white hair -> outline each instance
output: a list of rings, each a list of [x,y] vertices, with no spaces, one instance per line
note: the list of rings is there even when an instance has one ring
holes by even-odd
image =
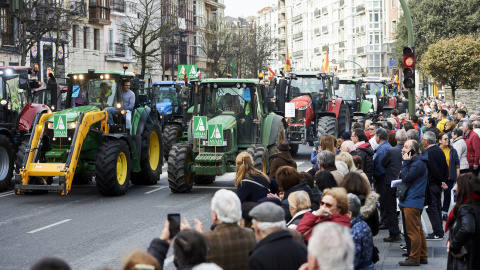
[[[320,269],[333,269],[354,270],[354,256],[355,250],[353,240],[348,227],[331,222],[323,222],[314,227],[312,236],[309,241],[308,248],[308,253],[316,259]]]
[[[218,220],[223,223],[233,223],[237,222],[241,220],[241,204],[240,200],[236,194],[232,191],[224,189],[221,189],[217,191],[212,199],[211,210],[216,212]]]
[[[193,267],[192,270],[222,270],[222,268],[217,265],[218,264],[212,263],[202,263]]]
[[[343,146],[349,148],[349,152],[354,151],[355,149],[355,143],[354,145],[353,141],[349,140],[347,140],[343,142],[342,145]]]
[[[257,225],[258,229],[262,232],[265,232],[271,229],[279,228],[286,229],[286,221],[284,220],[276,222],[261,222],[254,220],[253,218],[252,223]]]

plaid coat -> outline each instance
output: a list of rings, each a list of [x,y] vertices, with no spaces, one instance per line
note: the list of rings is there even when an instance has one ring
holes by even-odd
[[[249,252],[255,247],[256,241],[254,232],[250,229],[241,227],[234,223],[221,223],[215,227],[213,231],[209,231],[204,233],[209,249],[207,257],[207,262],[211,262],[215,263],[223,269],[225,270],[244,269],[248,269]]]

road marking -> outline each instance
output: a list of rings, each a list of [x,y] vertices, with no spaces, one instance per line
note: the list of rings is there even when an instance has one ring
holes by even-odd
[[[296,163],[298,168],[299,165],[300,166],[306,162],[301,161],[303,162],[298,162]]]
[[[64,220],[50,225],[34,230],[33,230],[27,233],[31,234],[47,229],[61,224],[64,223],[71,221],[71,219],[66,219]]]
[[[230,186],[226,187],[218,186],[194,186],[194,188],[207,189],[230,189],[234,190],[232,189],[237,189],[236,187]]]
[[[10,195],[14,195],[15,193],[12,191],[8,192],[2,193],[1,192],[0,197],[5,197]]]
[[[143,193],[145,194],[149,194],[157,191],[162,189],[166,188],[166,186],[162,186],[164,187],[157,188],[153,190]]]

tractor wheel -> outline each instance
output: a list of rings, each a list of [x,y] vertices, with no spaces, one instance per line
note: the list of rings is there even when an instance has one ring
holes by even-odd
[[[259,170],[266,174],[267,174],[269,170],[269,166],[266,148],[264,146],[260,145],[251,145],[247,148],[247,152],[251,155],[253,159],[254,167]]]
[[[13,145],[7,136],[4,135],[0,135],[0,191],[7,189],[11,182],[13,174],[14,166],[14,149]]]
[[[299,148],[299,144],[291,144],[289,145],[291,149],[290,148],[290,152],[292,156],[296,154],[298,152]]]
[[[173,124],[175,125],[169,125],[164,128],[163,133],[163,151],[165,159],[168,161],[169,152],[172,146],[177,143],[177,139],[181,136],[181,127],[178,125]]]
[[[122,140],[109,140],[103,142],[98,149],[97,158],[95,165],[96,186],[98,190],[102,195],[109,196],[119,196],[125,194],[128,188],[130,178],[130,174],[132,170],[132,162],[130,156],[130,150],[126,142]]]
[[[19,147],[17,153],[16,152],[15,169],[16,173],[19,173],[23,163],[24,157],[26,153],[29,146],[27,141],[23,141]]]
[[[309,141],[308,144],[310,146],[314,146],[314,142],[313,141]]]
[[[338,136],[338,125],[337,120],[335,117],[331,116],[324,116],[320,118],[320,119],[317,126],[317,137],[319,141],[323,135],[333,135],[336,139]]]
[[[340,106],[340,108],[338,116],[338,121],[337,119],[338,125],[338,133],[339,137],[344,131],[349,131],[351,126],[351,121],[349,109],[347,105],[342,103]]]
[[[190,146],[186,144],[174,144],[170,150],[168,160],[168,180],[170,189],[174,193],[187,193],[191,191],[193,185],[194,179],[193,175],[189,172],[189,168],[190,164],[194,162],[193,152]]]
[[[141,158],[140,163],[141,171],[132,173],[132,178],[131,182],[136,185],[153,185],[157,183],[160,177],[162,165],[161,146],[159,135],[156,130],[144,130],[142,134]]]
[[[73,179],[72,184],[79,185],[83,185],[87,184],[92,181],[92,179],[95,174],[94,172],[79,172],[74,174],[74,178]]]
[[[365,117],[363,116],[355,116],[354,115],[353,120],[355,120],[357,121],[353,121],[352,125],[353,127],[353,123],[357,122],[361,124],[363,130],[365,127]],[[353,132],[353,128],[351,131]]]
[[[200,176],[194,175],[194,182],[197,184],[201,184],[205,185],[213,183],[215,180],[215,176],[211,175],[202,175]]]

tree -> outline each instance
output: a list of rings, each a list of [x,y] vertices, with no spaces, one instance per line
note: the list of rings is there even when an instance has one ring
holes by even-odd
[[[249,30],[247,35],[248,41],[247,45],[248,51],[247,58],[249,65],[251,68],[251,76],[256,77],[262,71],[266,71],[268,67],[265,66],[272,57],[274,52],[276,49],[276,39],[272,38],[269,30],[254,27]]]
[[[452,91],[452,96],[455,103],[455,92],[459,87],[468,88],[473,88],[480,80],[480,40],[473,38],[472,35],[458,35],[454,38],[448,39],[442,39],[428,47],[428,49],[424,54],[420,63],[425,73],[429,75],[442,84],[450,85]]]
[[[480,26],[480,0],[465,0],[461,1],[455,0],[411,0],[407,2],[409,7],[410,13],[413,23],[413,28],[415,51],[417,59],[421,59],[423,54],[427,51],[428,46],[436,42],[442,38],[452,38],[459,34],[471,34],[475,36],[479,34]],[[402,52],[402,48],[407,45],[407,31],[404,14],[399,19],[396,31],[396,40],[394,44],[394,52],[399,62],[401,62]]]
[[[216,17],[205,23],[205,30],[200,36],[200,41],[201,47],[198,48],[203,51],[207,59],[207,63],[209,63],[210,67],[211,76],[216,73],[221,77],[223,76],[226,71],[226,64],[225,60],[229,58],[229,52],[232,42],[233,33],[229,31],[226,31],[224,22],[218,21]]]

